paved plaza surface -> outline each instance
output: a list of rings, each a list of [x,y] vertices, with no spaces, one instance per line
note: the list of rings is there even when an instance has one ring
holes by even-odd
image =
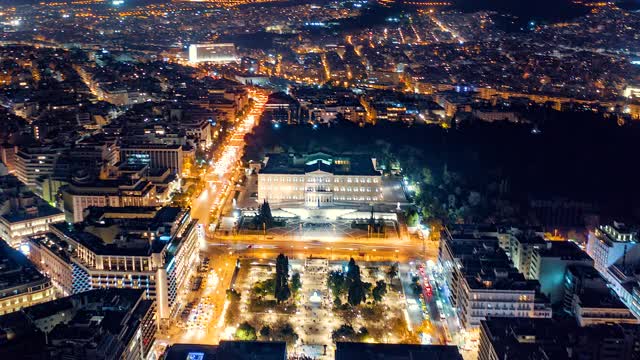
[[[406,303],[398,277],[395,279],[396,287],[389,286],[387,294],[380,303],[374,303],[372,299],[347,311],[334,307],[334,297],[327,285],[327,277],[330,271],[345,271],[346,261],[330,261],[326,259],[306,259],[302,260],[290,259],[290,274],[300,273],[302,287],[285,305],[256,310],[250,303],[255,297],[251,290],[256,284],[275,276],[275,262],[270,259],[263,260],[255,259],[243,261],[241,271],[245,272],[234,286],[241,293],[240,318],[227,324],[233,328],[246,321],[259,332],[262,327],[267,326],[273,329],[289,322],[298,336],[297,341],[289,343],[291,353],[301,353],[321,359],[326,358],[333,358],[335,348],[331,333],[345,323],[356,329],[367,328],[371,341],[386,342],[397,342],[403,340],[394,327],[406,327]],[[360,262],[362,281],[374,284],[379,280],[388,281],[385,270],[392,264],[389,262]]]

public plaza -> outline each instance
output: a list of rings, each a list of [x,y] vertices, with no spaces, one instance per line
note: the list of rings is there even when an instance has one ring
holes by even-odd
[[[289,276],[299,272],[302,287],[296,292],[292,291],[291,299],[277,305],[272,294],[260,296],[256,294],[255,286],[275,277],[275,259],[245,259],[241,264],[234,288],[241,294],[238,316],[228,323],[224,336],[233,338],[239,325],[247,321],[256,331],[258,339],[286,340],[292,353],[303,353],[314,358],[333,358],[335,347],[331,333],[342,325],[350,325],[357,333],[366,328],[366,336],[362,337],[362,341],[396,343],[410,340],[411,332],[407,330],[406,302],[403,295],[400,280],[396,275],[390,283],[388,272],[392,262],[358,262],[362,281],[374,285],[381,280],[385,282],[387,290],[381,301],[375,302],[369,294],[364,302],[356,306],[345,305],[347,301],[346,293],[341,296],[341,306],[334,303],[334,295],[328,285],[328,276],[331,271],[346,272],[347,261],[330,261],[326,259],[308,258],[304,260],[289,259]],[[291,325],[296,335],[287,337],[277,332],[287,324]],[[260,330],[266,326],[272,330],[270,336],[262,336]]]

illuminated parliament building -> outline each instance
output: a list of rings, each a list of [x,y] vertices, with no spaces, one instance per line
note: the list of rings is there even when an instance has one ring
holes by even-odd
[[[382,181],[382,173],[376,169],[375,159],[362,155],[340,156],[334,156],[324,153],[316,153],[305,155],[285,154],[271,154],[266,157],[264,168],[258,173],[258,202],[266,201],[272,204],[289,205],[303,205],[307,208],[325,208],[337,206],[356,206],[383,202]]]

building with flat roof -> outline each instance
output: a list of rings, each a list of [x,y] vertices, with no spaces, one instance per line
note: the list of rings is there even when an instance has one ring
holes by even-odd
[[[191,44],[189,47],[189,61],[192,63],[208,62],[221,63],[239,62],[239,59],[236,53],[235,45],[232,43],[211,43],[209,44]]]
[[[637,319],[630,310],[609,287],[604,278],[591,266],[570,265],[566,269],[565,276],[564,309],[575,317],[577,322],[581,326],[588,326],[598,324],[617,323],[640,324],[640,320]]]
[[[439,257],[439,262],[445,274],[445,280],[453,307],[458,309],[461,322],[465,328],[477,328],[482,320],[489,316],[517,317],[534,318],[550,318],[552,314],[549,299],[540,292],[540,283],[536,280],[526,279],[522,273],[515,269],[496,237],[451,237],[446,234],[440,242]]]
[[[18,312],[0,317],[0,342],[0,357],[10,359],[121,359],[140,360],[147,359],[155,339],[156,328],[154,301],[146,299],[143,289],[98,289],[24,308]]]
[[[529,278],[534,279],[539,281],[541,286],[541,292],[550,298],[551,303],[555,304],[563,301],[564,289],[565,273],[567,266],[574,265],[593,266],[593,260],[573,242],[569,241],[548,241],[542,246],[536,248],[532,254],[532,258],[529,270]]]
[[[392,359],[397,360],[429,359],[430,360],[461,360],[463,359],[456,346],[436,345],[398,344],[368,343],[340,342],[336,343],[335,360],[350,360],[354,359],[365,360]]]
[[[514,359],[549,360],[587,359],[594,360],[635,360],[640,352],[640,326],[625,324],[613,324],[579,327],[570,319],[565,320],[513,318],[492,317],[481,321],[478,360],[509,360]]]
[[[588,254],[594,259],[594,267],[606,278],[608,278],[607,272],[609,267],[615,263],[620,259],[628,252],[638,246],[637,233],[622,223],[615,222],[610,225],[602,225],[589,232],[587,245],[586,249]]]
[[[287,356],[286,343],[276,341],[272,342],[254,341],[228,341],[222,340],[219,345],[179,344],[174,344],[167,348],[161,359],[164,360],[182,360],[187,359],[192,360],[286,360]]]
[[[541,247],[545,246],[545,242],[544,238],[536,234],[520,233],[522,234],[511,234],[509,246],[509,255],[515,267],[528,278],[534,252]]]
[[[42,232],[47,231],[49,224],[64,221],[64,214],[58,209],[52,206],[36,195],[24,184],[16,177],[12,175],[0,176],[0,238],[4,239],[14,247],[18,247],[23,240],[27,237]]]
[[[29,187],[35,188],[38,178],[44,175],[48,175],[53,173],[58,159],[62,153],[67,149],[63,147],[51,146],[36,146],[32,147],[19,147],[15,155],[15,174],[17,178]]]
[[[66,244],[59,239],[53,232],[47,232],[29,237],[26,242],[27,254],[28,258],[34,263],[39,270],[51,280],[57,296],[68,296],[74,294],[73,283],[74,273],[71,258],[66,248]]]
[[[131,174],[126,174],[114,179],[94,179],[93,177],[86,175],[82,177],[74,177],[70,183],[61,187],[59,191],[61,195],[65,216],[68,222],[79,222],[84,219],[86,210],[91,207],[116,207],[139,206],[154,206],[157,204],[156,187],[153,183],[139,173],[135,172]]]
[[[41,260],[37,265],[43,272],[50,271],[61,291],[74,294],[91,289],[104,288],[124,288],[143,289],[148,299],[157,299],[158,318],[163,324],[175,316],[182,305],[189,279],[197,267],[199,255],[199,234],[197,220],[192,218],[189,210],[172,207],[157,208],[153,207],[107,207],[103,208],[92,208],[83,222],[72,225],[58,224],[51,226],[51,233],[30,239],[30,243]],[[55,275],[52,269],[57,269],[61,275]]]
[[[195,149],[181,145],[147,144],[130,144],[121,146],[120,151],[120,160],[129,164],[141,164],[148,165],[151,169],[160,168],[169,168],[175,174],[181,175],[183,171],[186,159],[195,155]]]
[[[384,201],[382,189],[382,173],[375,168],[375,160],[365,155],[335,156],[324,153],[315,153],[306,155],[284,154],[270,154],[265,159],[265,166],[258,174],[258,202],[267,201],[272,204],[281,204],[302,205],[307,208],[319,208],[343,205],[350,206],[380,203]]]
[[[0,315],[11,313],[26,307],[54,299],[54,291],[50,279],[40,273],[36,267],[29,261],[25,255],[9,246],[6,242],[0,240]]]
[[[630,227],[618,222],[608,225],[600,226],[589,233],[586,252],[594,259],[594,266],[607,281],[626,306],[633,312],[636,317],[640,318],[640,270],[640,247],[638,243],[637,232]]]

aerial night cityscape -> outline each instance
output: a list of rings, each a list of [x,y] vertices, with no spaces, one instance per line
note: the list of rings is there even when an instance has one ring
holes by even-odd
[[[0,0],[0,360],[117,360],[640,360],[640,165],[634,154],[640,151],[640,0]]]

